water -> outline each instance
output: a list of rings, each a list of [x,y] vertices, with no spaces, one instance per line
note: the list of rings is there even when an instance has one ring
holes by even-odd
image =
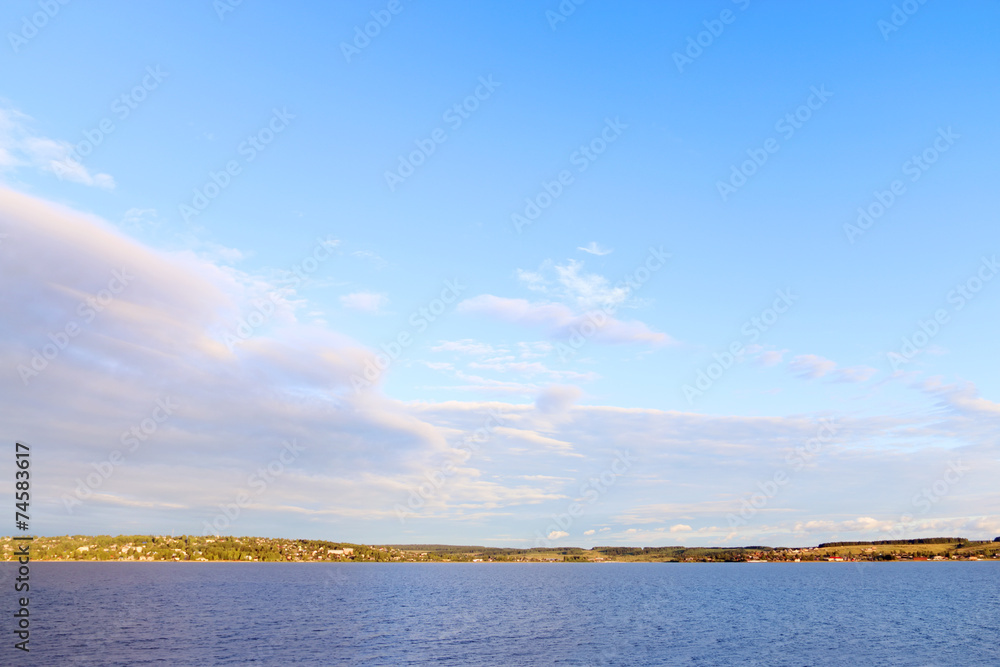
[[[862,564],[411,564],[33,563],[31,573],[31,655],[15,655],[6,629],[0,664],[68,665],[672,665],[1000,665],[1000,563],[940,563]],[[0,565],[4,609],[14,604],[12,564]]]

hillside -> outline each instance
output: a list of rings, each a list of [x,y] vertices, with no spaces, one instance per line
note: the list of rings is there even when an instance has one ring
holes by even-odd
[[[38,537],[31,542],[31,560],[62,561],[230,561],[253,562],[646,562],[666,562],[825,561],[830,558],[865,561],[937,559],[941,560],[996,559],[1000,554],[1000,541],[970,541],[964,538],[931,538],[895,541],[828,543],[813,547],[794,548],[748,547],[635,547],[603,546],[584,549],[575,547],[526,549],[439,545],[365,545],[318,540],[253,537],[229,537],[142,535],[76,536]],[[11,537],[2,537],[2,560],[15,560],[15,543]]]

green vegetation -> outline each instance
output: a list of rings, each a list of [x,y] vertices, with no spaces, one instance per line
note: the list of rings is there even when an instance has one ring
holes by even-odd
[[[680,546],[646,547],[601,546],[588,549],[573,547],[532,548],[528,549],[443,545],[392,545],[372,546],[317,540],[241,537],[129,535],[117,536],[76,536],[38,537],[31,544],[32,560],[65,561],[206,561],[279,562],[554,562],[581,563],[622,562],[667,562],[826,561],[830,559],[865,561],[994,559],[1000,557],[1000,541],[972,541],[965,538],[931,538],[891,541],[826,543],[807,548],[776,548],[764,546],[728,547],[686,547]],[[11,537],[0,538],[2,560],[15,560],[15,543]]]
[[[817,546],[820,548],[828,547],[884,545],[923,544],[938,544],[967,542],[966,538],[954,537],[941,537],[937,538],[923,538],[904,540],[888,540],[872,542],[844,542],[822,543]]]
[[[403,558],[401,552],[391,549],[316,540],[293,540],[252,537],[160,536],[152,535],[88,536],[75,535],[58,537],[38,537],[31,544],[32,560],[72,561],[233,561],[278,562],[355,560],[362,561],[389,561]],[[10,536],[1,540],[3,560],[14,560],[15,546]]]

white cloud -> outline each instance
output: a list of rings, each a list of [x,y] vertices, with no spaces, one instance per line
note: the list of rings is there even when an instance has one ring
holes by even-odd
[[[369,262],[377,269],[384,269],[389,263],[377,254],[371,251],[359,250],[351,253],[352,256]]]
[[[433,534],[444,521],[464,521],[471,535],[497,535],[561,511],[580,494],[582,482],[606,469],[618,451],[628,451],[635,461],[621,481],[587,512],[591,525],[620,524],[631,539],[664,539],[675,526],[725,526],[725,517],[780,469],[793,476],[793,485],[778,492],[756,518],[781,517],[781,523],[748,525],[744,545],[768,537],[801,543],[796,530],[822,541],[836,531],[883,532],[896,517],[870,508],[897,507],[912,514],[911,497],[942,478],[952,457],[973,469],[917,522],[917,529],[981,537],[996,526],[1000,508],[994,486],[1000,472],[997,432],[1000,404],[981,395],[973,385],[932,378],[916,385],[925,406],[890,416],[838,416],[838,436],[822,446],[818,465],[800,473],[789,467],[787,456],[816,436],[820,415],[748,417],[580,404],[574,388],[551,388],[547,382],[496,384],[521,401],[393,402],[376,387],[355,393],[351,381],[374,351],[336,332],[298,319],[314,308],[294,290],[193,252],[162,253],[131,239],[107,223],[0,188],[0,215],[6,236],[0,246],[0,309],[13,315],[0,323],[1,390],[0,418],[20,440],[43,443],[51,463],[40,488],[39,519],[56,532],[106,532],[123,526],[196,532],[247,484],[247,476],[276,457],[285,439],[298,441],[305,450],[238,521],[236,533],[399,534],[395,509],[436,470],[454,470],[413,521],[423,534]],[[64,511],[61,498],[122,444],[122,432],[145,420],[164,396],[176,402],[176,410],[72,517]],[[267,294],[275,294],[273,315],[230,350],[224,341]],[[491,346],[463,339],[440,344],[444,351],[476,353],[487,359],[519,355],[521,345]],[[18,375],[72,321],[80,329],[24,383]],[[79,307],[107,290],[114,271],[135,277],[86,322]],[[471,455],[458,446],[478,432],[487,435]],[[485,429],[492,414],[502,415],[499,428]]]
[[[798,355],[792,359],[789,365],[789,370],[796,375],[802,378],[811,379],[821,378],[836,368],[837,364],[830,360],[817,355],[807,354],[805,355]]]
[[[614,250],[601,247],[596,241],[592,241],[586,246],[581,246],[576,249],[598,256],[602,256],[610,254]]]
[[[385,294],[368,292],[357,292],[339,297],[342,306],[350,309],[373,313],[378,313],[388,302],[388,298]]]
[[[877,369],[867,366],[857,366],[841,369],[837,369],[834,373],[835,380],[839,382],[858,383],[865,382],[877,373]]]
[[[541,391],[536,399],[535,404],[538,410],[546,414],[563,413],[570,409],[582,394],[582,391],[577,387],[570,385],[552,385]]]
[[[115,188],[114,178],[106,173],[93,174],[83,165],[81,156],[77,155],[74,147],[70,142],[57,140],[34,134],[30,127],[32,119],[15,109],[0,109],[0,169],[12,170],[22,167],[32,167],[70,181],[109,190]]]
[[[510,322],[541,329],[553,339],[564,340],[568,339],[585,324],[588,329],[594,326],[593,319],[584,314],[576,314],[566,305],[547,303],[532,303],[525,300],[499,297],[491,295],[482,295],[460,302],[458,311],[481,314]],[[622,321],[598,311],[593,317],[604,324],[596,328],[592,340],[611,344],[634,343],[645,343],[655,345],[665,345],[675,342],[667,334],[653,331],[644,323],[637,321]]]
[[[782,363],[784,356],[789,350],[782,350],[770,349],[758,344],[752,344],[747,346],[745,350],[746,354],[751,356],[758,364],[764,367],[771,367]]]
[[[802,379],[817,379],[830,375],[833,382],[856,383],[865,382],[877,373],[876,369],[866,366],[857,366],[845,368],[838,368],[836,362],[817,355],[807,354],[805,355],[798,355],[793,358],[788,367],[791,372]]]
[[[591,530],[587,530],[582,533],[586,536],[590,536],[595,534],[597,532],[593,529],[589,529]]]
[[[530,290],[547,294],[569,304],[578,309],[586,310],[600,307],[609,308],[639,303],[625,284],[612,286],[609,280],[600,274],[584,272],[584,262],[570,258],[566,264],[557,264],[547,259],[536,272],[518,268],[516,275],[519,281]]]
[[[530,290],[541,292],[547,292],[549,287],[549,283],[545,278],[541,272],[537,272],[520,269],[516,269],[515,275],[522,284]]]
[[[498,354],[498,350],[503,350],[503,348],[497,348],[489,344],[476,341],[472,339],[463,339],[456,341],[442,341],[437,345],[431,348],[434,351],[450,351],[477,356]]]
[[[583,273],[583,263],[575,260],[571,260],[565,265],[554,265],[554,269],[562,296],[581,309],[589,309],[600,307],[618,306],[624,303],[631,293],[626,285],[612,286],[607,278],[596,273]]]
[[[546,537],[550,540],[556,540],[570,536],[569,533],[564,531],[555,530],[550,532]]]
[[[151,208],[130,208],[124,214],[122,220],[122,224],[131,228],[158,227],[160,224],[157,211]]]
[[[670,527],[669,531],[672,533],[685,532],[689,532],[693,529],[690,525],[682,524],[677,524]]]

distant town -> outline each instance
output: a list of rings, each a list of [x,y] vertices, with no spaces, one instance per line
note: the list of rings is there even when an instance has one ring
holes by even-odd
[[[585,563],[646,562],[847,562],[880,561],[955,561],[1000,560],[1000,536],[992,541],[977,541],[954,537],[928,538],[871,542],[839,542],[799,548],[775,548],[764,546],[725,547],[634,547],[608,546],[586,549],[574,547],[533,548],[529,549],[439,545],[365,545],[316,540],[255,537],[146,535],[112,536],[36,537],[31,543],[32,561],[312,562],[542,562]],[[3,561],[17,561],[15,542],[10,536],[0,539]]]

